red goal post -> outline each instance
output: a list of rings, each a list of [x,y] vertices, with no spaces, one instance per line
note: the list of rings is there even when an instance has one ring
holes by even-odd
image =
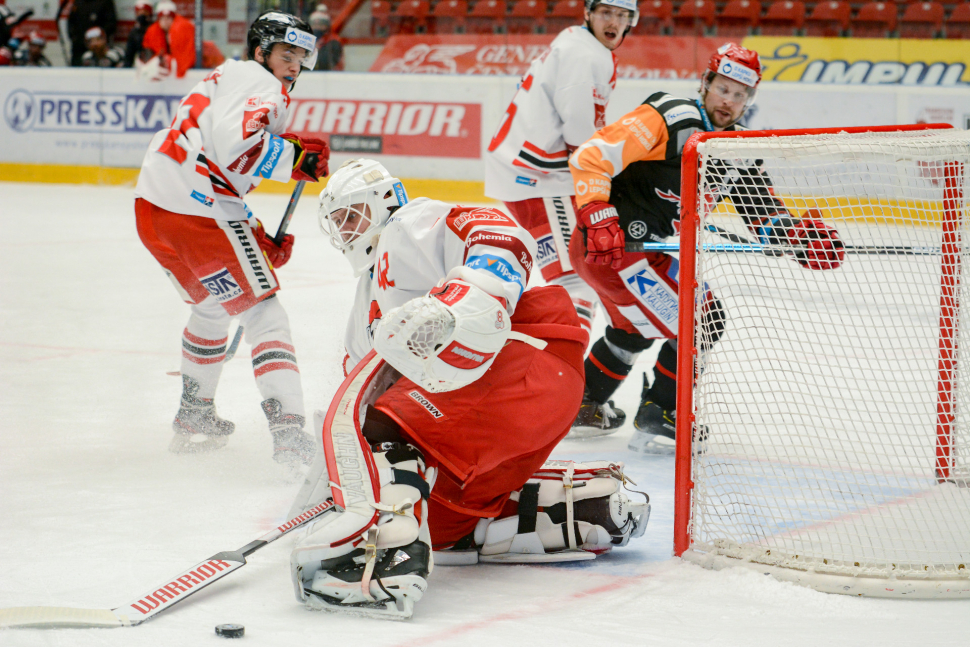
[[[732,139],[737,141],[738,151],[757,150],[775,145],[776,141],[778,146],[784,147],[786,143],[791,143],[791,148],[779,153],[777,163],[784,164],[786,159],[799,159],[793,165],[803,164],[805,159],[802,155],[813,155],[812,151],[807,150],[803,151],[803,144],[816,140],[828,143],[844,138],[844,143],[838,144],[842,148],[838,151],[846,151],[844,158],[838,158],[833,152],[833,146],[825,147],[817,153],[820,160],[827,160],[827,162],[820,162],[818,167],[807,167],[809,171],[802,170],[802,186],[814,185],[814,178],[808,177],[813,172],[817,172],[820,176],[827,173],[831,174],[830,183],[827,189],[828,193],[824,199],[817,199],[815,203],[800,196],[792,201],[786,201],[786,205],[794,204],[809,205],[818,204],[824,214],[827,210],[820,206],[826,204],[855,204],[856,215],[845,219],[844,224],[836,225],[837,229],[841,227],[851,232],[852,228],[865,227],[866,222],[880,222],[884,228],[892,229],[891,219],[878,213],[874,216],[871,210],[867,211],[866,200],[847,200],[833,192],[837,190],[840,179],[839,174],[843,172],[847,183],[858,180],[861,186],[865,180],[860,178],[875,177],[876,171],[871,169],[879,165],[866,162],[867,156],[874,155],[869,150],[871,143],[879,137],[876,133],[888,133],[887,138],[904,137],[908,134],[929,136],[952,127],[946,124],[922,124],[903,126],[881,126],[857,128],[810,129],[775,131],[754,131],[697,133],[688,140],[684,149],[682,161],[681,221],[679,266],[680,278],[679,310],[681,314],[679,322],[678,337],[680,341],[678,349],[678,374],[680,378],[678,382],[677,405],[677,434],[675,490],[674,545],[674,555],[681,556],[695,547],[695,538],[691,535],[696,529],[695,514],[705,518],[720,517],[724,519],[729,519],[727,526],[734,524],[742,529],[741,533],[751,541],[746,541],[740,537],[736,539],[726,536],[720,536],[716,539],[707,539],[708,545],[701,555],[710,563],[704,564],[709,566],[713,565],[713,558],[711,554],[718,552],[720,546],[726,547],[725,552],[742,564],[759,563],[759,567],[767,570],[782,570],[782,574],[772,573],[779,577],[824,590],[869,595],[894,595],[891,590],[888,594],[884,589],[892,589],[894,586],[886,587],[878,582],[875,586],[861,587],[854,585],[864,579],[871,585],[871,578],[888,577],[895,583],[898,579],[904,579],[911,575],[910,571],[917,573],[914,577],[918,580],[927,578],[917,572],[920,567],[914,566],[910,569],[910,564],[903,565],[897,564],[890,559],[884,560],[888,566],[879,562],[881,558],[877,555],[871,555],[866,551],[866,558],[861,560],[851,557],[853,549],[846,549],[846,555],[850,555],[845,565],[838,559],[819,557],[813,563],[812,558],[799,554],[794,554],[788,557],[780,557],[779,553],[785,552],[774,546],[770,548],[750,548],[751,543],[766,546],[772,545],[768,538],[769,531],[758,528],[756,519],[761,512],[751,512],[752,509],[761,507],[764,501],[758,496],[758,492],[764,492],[758,488],[767,487],[769,482],[779,484],[779,489],[784,490],[788,485],[778,482],[780,471],[779,465],[784,465],[784,469],[788,469],[793,473],[792,481],[801,479],[802,483],[807,478],[815,478],[815,474],[805,476],[811,472],[821,472],[827,469],[823,461],[815,460],[803,461],[807,451],[810,455],[815,448],[805,449],[804,444],[800,439],[797,444],[801,444],[799,458],[779,457],[776,452],[776,448],[785,444],[784,439],[779,437],[770,456],[757,456],[755,452],[747,452],[743,446],[746,439],[733,432],[725,432],[719,441],[717,423],[726,417],[714,415],[701,423],[706,433],[710,432],[713,439],[709,443],[705,438],[703,447],[700,442],[695,442],[695,428],[698,424],[697,417],[698,411],[695,399],[695,382],[699,381],[704,368],[700,363],[698,357],[698,345],[695,338],[697,332],[698,318],[695,314],[695,306],[698,302],[698,254],[707,253],[716,246],[702,242],[700,234],[704,231],[704,236],[710,237],[709,231],[718,231],[723,235],[732,236],[721,228],[710,224],[706,221],[702,224],[702,216],[711,214],[716,203],[710,196],[705,196],[703,163],[708,150],[719,145],[718,140]],[[954,442],[953,437],[956,412],[956,408],[954,391],[956,383],[959,333],[956,324],[959,318],[960,296],[960,289],[961,255],[963,248],[961,242],[961,227],[965,225],[965,215],[966,205],[964,201],[963,188],[966,179],[964,166],[966,162],[964,157],[955,157],[951,159],[944,159],[947,154],[947,146],[940,146],[942,157],[933,163],[932,168],[938,176],[928,181],[924,178],[920,179],[920,188],[930,182],[939,187],[939,192],[942,196],[942,208],[937,210],[943,214],[939,218],[939,236],[935,241],[938,250],[935,254],[933,262],[942,255],[942,261],[936,265],[939,272],[938,279],[939,298],[938,303],[939,328],[936,363],[936,418],[935,433],[936,437],[935,458],[935,475],[938,482],[954,481],[951,471],[954,459],[951,454]],[[766,465],[772,468],[763,475],[751,477],[756,483],[747,500],[736,500],[726,496],[721,496],[715,504],[699,503],[695,498],[695,469],[708,468],[708,473],[715,475],[711,478],[716,482],[721,474],[729,472],[734,469],[751,470],[758,465]],[[820,277],[826,272],[813,272],[809,270],[800,270],[812,275],[797,275],[797,266],[789,255],[787,260],[765,260],[765,255],[755,253],[741,254],[733,254],[738,257],[743,256],[751,257],[760,256],[758,263],[770,265],[774,263],[781,268],[797,281],[801,277],[811,280],[832,281],[830,276]],[[939,569],[944,579],[956,577],[959,583],[955,588],[960,589],[960,593],[938,593],[939,586],[924,597],[936,597],[942,595],[963,596],[970,595],[970,580],[962,579],[964,575],[970,573],[962,562],[954,566],[957,576],[953,575],[949,566]],[[731,389],[723,389],[719,390],[714,389],[716,400],[714,409],[723,412],[732,410],[732,396]],[[756,428],[762,418],[742,411],[733,422],[735,430],[745,425]],[[881,506],[888,505],[877,496],[866,493],[858,493],[859,501],[864,501],[872,505],[868,508],[860,503],[860,510],[868,511],[872,509],[882,510]],[[873,187],[873,195],[870,201],[874,203],[886,204],[886,184]],[[917,186],[912,179],[913,173],[908,174],[900,169],[898,178],[893,178],[891,171],[885,183],[899,182],[903,184],[910,182]],[[812,580],[816,572],[824,574],[828,573],[836,584],[830,585],[825,584],[821,585],[805,580]],[[776,280],[767,275],[762,280],[761,284],[774,288],[776,292],[783,291],[785,283]],[[805,490],[801,490],[794,486],[786,505],[803,496],[802,492],[812,490],[813,486],[808,485]],[[731,240],[737,241],[743,238],[749,240],[754,236],[743,227],[739,227]],[[871,261],[874,278],[886,270],[878,264],[882,261]],[[732,313],[730,304],[725,304],[728,320],[728,335],[732,324]],[[805,512],[813,504],[808,504],[806,509],[799,509],[796,515],[806,513],[808,517],[814,518],[818,515],[813,511]],[[913,589],[907,586],[896,587],[895,594],[911,593]],[[724,456],[723,463],[712,467],[714,459],[708,457],[718,455]],[[882,306],[872,304],[865,295],[858,303],[869,303],[874,310],[879,310]],[[816,526],[812,526],[812,532],[816,532],[817,527],[823,527],[831,521],[820,520]],[[864,292],[859,286],[866,287],[863,278],[851,289]],[[906,227],[897,227],[903,229],[921,226],[921,223],[907,223]],[[708,496],[716,488],[709,488],[705,483],[704,496]],[[828,472],[819,478],[831,480],[834,472]],[[787,527],[784,533],[797,534],[798,530]],[[889,453],[893,451],[893,442],[890,438],[887,443]],[[851,250],[855,247],[861,250],[862,246],[853,246],[847,241],[847,249]],[[923,569],[932,573],[935,567],[931,564]],[[771,314],[763,310],[755,319],[759,319],[763,313],[766,318]],[[758,245],[753,240],[749,252],[755,250]],[[853,263],[851,252],[846,259],[846,264]],[[883,565],[888,571],[889,575],[880,575]],[[885,474],[874,468],[873,473],[877,473],[881,479]],[[850,514],[844,515],[840,519],[860,514],[854,511]],[[966,555],[970,558],[970,545],[966,545]],[[787,575],[784,569],[790,569],[796,575]],[[743,393],[747,393],[744,388],[739,387],[734,390]],[[707,287],[706,279],[701,276],[701,283]],[[907,146],[918,146],[919,142],[914,143],[908,142]],[[963,553],[958,551],[958,561],[962,560]],[[845,577],[849,577],[849,586],[845,587]],[[776,528],[785,526],[775,520]],[[872,247],[868,249],[889,249],[886,247]],[[845,461],[843,460],[843,465],[836,470],[849,469],[844,467]],[[969,538],[958,537],[955,541],[962,541]],[[831,315],[835,318],[830,320],[838,321],[838,314]],[[866,454],[864,450],[855,448],[862,455]],[[700,505],[709,505],[708,509],[701,509]],[[966,566],[970,568],[970,559],[966,559]],[[754,437],[758,432],[753,430],[750,435]],[[798,213],[791,213],[795,218],[802,214]],[[829,163],[830,167],[822,167],[823,163]],[[840,334],[837,329],[831,332],[836,335]],[[734,219],[740,224],[740,220],[735,214]],[[891,152],[882,156],[891,158]],[[833,446],[839,447],[837,438]],[[865,560],[871,558],[873,566]],[[720,213],[719,216],[726,217],[726,213]],[[915,191],[904,187],[900,191],[908,190]],[[850,307],[859,307],[856,302]],[[828,414],[823,410],[822,418]],[[882,279],[873,278],[869,280],[877,281]],[[848,213],[849,207],[842,207]],[[788,268],[781,264],[788,262]],[[911,448],[904,448],[905,451],[912,451]],[[841,302],[841,297],[833,299]],[[758,556],[761,550],[765,555]],[[731,560],[727,560],[729,564],[720,565],[731,565]],[[922,172],[923,168],[918,168],[918,172]],[[906,376],[902,376],[900,380],[905,380]],[[786,418],[787,413],[779,417]],[[810,577],[806,577],[804,573],[809,573]],[[722,149],[726,142],[721,142]],[[965,481],[958,484],[965,486]],[[764,513],[767,518],[771,513]],[[791,423],[797,426],[800,422]],[[843,459],[839,456],[836,462]],[[771,168],[767,173],[771,176]],[[893,249],[903,249],[898,246]],[[731,255],[727,250],[725,255]],[[711,288],[716,294],[716,288]],[[763,303],[773,303],[771,300]],[[923,585],[917,583],[917,588]],[[737,521],[742,517],[744,521]],[[891,537],[884,540],[891,541]],[[903,236],[905,231],[898,235]],[[827,316],[832,313],[823,313]],[[828,531],[823,529],[822,534]],[[833,271],[832,276],[837,276]],[[690,378],[697,375],[696,379]],[[740,153],[736,157],[742,157]],[[755,308],[752,312],[758,312]],[[751,328],[757,328],[756,324]],[[743,467],[737,467],[743,463]],[[699,558],[691,561],[699,561]],[[925,264],[926,260],[920,261]],[[890,457],[887,461],[892,462]],[[884,224],[890,222],[889,226]],[[797,351],[792,354],[797,355]],[[839,434],[829,434],[835,436]],[[797,546],[801,549],[802,545]]]

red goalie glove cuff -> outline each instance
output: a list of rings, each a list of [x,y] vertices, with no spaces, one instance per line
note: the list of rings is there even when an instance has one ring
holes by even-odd
[[[806,212],[801,220],[796,223],[788,232],[789,243],[795,248],[795,259],[804,267],[815,270],[828,270],[838,268],[844,259],[845,249],[837,230],[825,224],[821,219],[821,214],[813,209]]]

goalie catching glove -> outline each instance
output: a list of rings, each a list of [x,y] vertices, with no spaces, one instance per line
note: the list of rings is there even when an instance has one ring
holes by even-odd
[[[805,268],[816,270],[836,269],[841,265],[845,255],[844,245],[836,229],[825,224],[822,220],[822,215],[817,209],[809,209],[800,220],[778,214],[764,219],[755,229],[761,243],[765,245],[787,245],[792,247],[796,261]]]
[[[330,153],[329,145],[322,139],[307,137],[302,138],[292,133],[285,133],[281,137],[295,146],[292,180],[316,182],[321,178],[325,177],[329,174],[328,164]]]
[[[593,461],[585,463],[549,460],[533,475],[522,489],[512,494],[511,499],[518,502],[517,515],[480,521],[473,535],[450,549],[435,552],[435,561],[441,565],[465,565],[480,562],[525,563],[591,560],[644,534],[650,513],[649,496],[643,493],[644,501],[632,501],[621,489],[631,482],[623,473],[623,464],[606,461]]]
[[[509,339],[518,339],[542,349],[546,342],[512,331],[510,317],[503,297],[493,296],[502,293],[501,282],[464,267],[458,267],[451,271],[445,281],[426,296],[414,299],[384,314],[375,331],[373,342],[375,350],[400,373],[430,392],[452,391],[470,384],[484,375]]]

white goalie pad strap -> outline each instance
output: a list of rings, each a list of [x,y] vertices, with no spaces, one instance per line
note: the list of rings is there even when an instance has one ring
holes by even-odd
[[[504,303],[475,285],[455,278],[432,291],[428,296],[414,299],[384,315],[375,332],[374,349],[404,375],[427,390],[433,392],[451,391],[470,384],[485,374],[508,339],[511,332],[511,321]]]

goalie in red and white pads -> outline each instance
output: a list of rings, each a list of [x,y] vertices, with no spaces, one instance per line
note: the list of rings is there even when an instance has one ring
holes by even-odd
[[[314,427],[325,447],[292,510],[301,511],[330,496],[347,512],[309,527],[290,560],[297,596],[311,607],[408,618],[433,567],[432,549],[453,563],[477,561],[479,554],[504,562],[547,556],[587,559],[644,532],[647,504],[632,505],[619,491],[620,465],[575,469],[572,478],[590,481],[584,497],[563,487],[563,477],[557,476],[562,501],[548,493],[531,505],[528,483],[569,429],[578,410],[583,390],[582,362],[587,336],[563,287],[526,288],[537,248],[532,237],[509,217],[494,209],[457,207],[421,197],[409,202],[403,185],[375,161],[351,160],[335,173],[321,196],[320,222],[361,278],[346,337],[351,370],[325,417],[318,414]],[[524,495],[523,522],[516,519]]]

